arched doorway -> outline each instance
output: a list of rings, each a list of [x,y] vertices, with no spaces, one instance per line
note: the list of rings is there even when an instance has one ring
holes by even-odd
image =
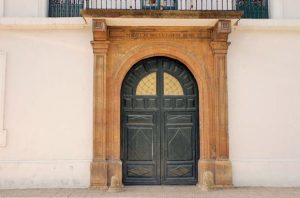
[[[227,40],[230,30],[230,20],[218,20],[214,27],[117,27],[107,26],[104,19],[93,19],[93,33],[94,39],[92,43],[94,55],[94,97],[93,114],[94,118],[93,125],[93,160],[91,164],[91,187],[106,188],[111,185],[112,177],[116,178],[115,183],[121,184],[125,180],[122,168],[124,160],[122,154],[124,149],[122,144],[123,126],[121,122],[121,116],[123,110],[121,106],[125,102],[122,96],[121,90],[124,79],[129,70],[139,61],[149,57],[160,56],[165,56],[179,60],[191,71],[198,84],[200,93],[197,105],[200,105],[199,112],[200,129],[201,133],[197,134],[200,140],[199,149],[201,153],[198,163],[198,185],[232,186],[232,167],[229,158],[228,124],[227,69],[227,53],[229,44]],[[128,105],[137,103],[132,95]],[[154,169],[159,171],[159,180],[161,175],[166,174],[159,169]],[[159,105],[161,105],[164,96],[160,96]],[[177,181],[181,181],[178,176]]]
[[[199,110],[198,97],[198,89],[197,84],[193,76],[182,63],[172,59],[164,57],[153,57],[141,61],[135,64],[127,74],[122,84],[121,99],[121,157],[123,164],[122,170],[123,174],[123,183],[128,185],[163,184],[197,184],[198,170],[197,162],[199,158],[199,137],[198,114]]]

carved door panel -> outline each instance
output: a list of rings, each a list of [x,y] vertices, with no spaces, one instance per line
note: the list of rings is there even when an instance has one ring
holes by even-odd
[[[122,87],[122,113],[121,117],[122,125],[122,149],[123,171],[123,184],[195,184],[197,181],[197,161],[199,157],[198,150],[198,98],[196,82],[188,70],[180,63],[174,60],[162,57],[156,57],[144,60],[136,64],[128,73],[124,80]]]

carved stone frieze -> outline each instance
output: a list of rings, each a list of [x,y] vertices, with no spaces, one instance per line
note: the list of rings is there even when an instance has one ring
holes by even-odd
[[[159,40],[163,39],[174,40],[189,40],[210,39],[211,37],[211,31],[208,29],[196,29],[192,30],[187,28],[176,28],[172,27],[168,28],[159,28],[161,27],[153,28],[130,28],[126,27],[120,28],[113,28],[113,27],[109,29],[109,34],[110,40],[120,40],[124,39],[135,40]]]

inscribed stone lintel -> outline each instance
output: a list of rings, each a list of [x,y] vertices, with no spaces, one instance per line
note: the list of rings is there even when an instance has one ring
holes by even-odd
[[[209,29],[204,29],[200,28],[187,31],[189,29],[183,28],[170,28],[169,30],[162,27],[152,27],[146,28],[142,27],[138,27],[135,29],[127,29],[123,27],[109,27],[109,39],[112,40],[121,40],[125,39],[132,40],[158,40],[162,39],[173,40],[193,40],[210,39],[211,37],[211,30]]]

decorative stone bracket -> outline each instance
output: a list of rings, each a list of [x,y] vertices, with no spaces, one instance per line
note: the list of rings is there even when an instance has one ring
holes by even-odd
[[[114,183],[122,182],[122,168],[120,139],[121,135],[120,118],[120,92],[123,80],[126,74],[135,63],[145,58],[156,56],[165,56],[176,59],[184,63],[193,74],[199,86],[200,100],[199,120],[200,124],[200,159],[198,163],[199,175],[199,185],[209,188],[213,186],[227,186],[232,184],[231,162],[229,161],[228,136],[227,83],[227,50],[229,45],[227,41],[231,28],[230,20],[219,20],[214,27],[107,27],[105,20],[95,19],[93,23],[93,31],[94,39],[91,43],[94,51],[94,118],[93,161],[91,165],[91,187],[106,188],[110,185],[113,176]]]

